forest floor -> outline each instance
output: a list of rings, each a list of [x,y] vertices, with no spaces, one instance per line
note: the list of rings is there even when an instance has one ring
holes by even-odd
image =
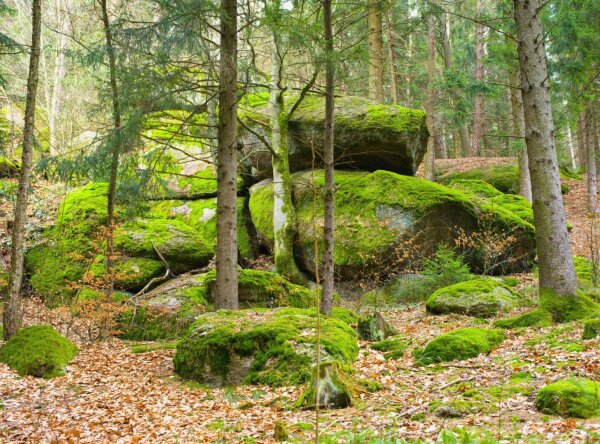
[[[410,440],[435,441],[444,429],[482,438],[482,442],[600,442],[600,420],[563,419],[540,414],[534,407],[535,392],[542,386],[562,377],[579,376],[597,379],[600,372],[600,340],[580,341],[582,324],[575,323],[507,332],[507,340],[492,353],[466,361],[421,367],[415,366],[410,350],[425,343],[440,333],[465,326],[481,326],[493,321],[454,315],[428,316],[422,303],[383,311],[384,316],[411,345],[402,359],[384,360],[383,353],[370,349],[368,342],[361,342],[359,359],[355,364],[357,376],[378,381],[383,388],[375,393],[363,393],[352,408],[321,412],[321,430],[323,442],[366,442],[353,439],[359,436],[384,436]],[[274,388],[258,386],[212,389],[183,381],[175,375],[172,362],[173,350],[159,350],[142,353],[132,353],[133,342],[112,339],[93,342],[77,342],[81,352],[70,365],[66,376],[50,380],[21,377],[0,363],[0,442],[61,442],[112,443],[145,442],[272,442],[275,421],[287,424],[291,442],[310,442],[314,433],[314,411],[292,408],[301,391],[302,387]],[[567,181],[571,191],[565,196],[567,217],[573,228],[571,235],[575,254],[586,255],[589,222],[585,214],[585,181]],[[26,324],[50,322],[64,331],[59,312],[51,311],[30,299],[26,307]],[[524,290],[528,288],[533,279],[522,275]]]

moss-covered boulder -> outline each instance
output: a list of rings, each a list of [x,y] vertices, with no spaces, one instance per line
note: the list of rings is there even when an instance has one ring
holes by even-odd
[[[505,284],[494,279],[484,278],[461,282],[435,291],[428,299],[426,303],[426,308],[429,313],[439,314],[456,313],[479,317],[490,317],[510,310],[524,303],[524,298]]]
[[[588,379],[577,379],[573,378],[555,382],[544,387],[539,391],[536,397],[535,404],[536,408],[543,413],[566,417],[585,418],[600,417],[600,382],[593,381]]]
[[[70,341],[61,335],[50,325],[44,324],[42,325],[35,325],[21,329],[18,333],[0,348],[0,361],[17,371],[21,375],[29,375],[37,377],[50,378],[64,375],[66,371],[66,365],[77,355],[77,347]]]
[[[600,336],[600,318],[596,319],[590,319],[584,322],[584,329],[582,335],[582,339],[586,340],[590,339],[594,339]]]
[[[453,246],[458,238],[482,230],[492,230],[496,233],[506,232],[515,242],[506,243],[506,248],[496,259],[499,265],[495,268],[487,264],[495,272],[524,270],[530,266],[535,254],[535,238],[533,226],[514,213],[484,200],[476,201],[463,192],[418,178],[399,175],[389,171],[363,172],[337,171],[335,176],[336,184],[336,220],[334,261],[339,280],[353,280],[358,275],[380,272],[383,267],[389,269],[400,262],[404,253],[431,256],[437,245],[443,242]],[[318,198],[316,204],[317,222],[313,224],[313,186],[310,172],[295,173],[292,177],[293,196],[297,214],[297,239],[295,253],[301,267],[310,272],[314,267],[314,236],[318,239],[322,248],[322,228],[324,173],[320,170],[315,173],[315,184]],[[258,240],[266,249],[273,246],[273,183],[262,182],[252,187],[249,205],[252,218],[258,234]],[[481,257],[485,246],[465,247],[465,260],[474,268],[482,267]],[[406,251],[404,245],[418,245],[418,249]]]
[[[260,310],[220,311],[200,316],[191,326],[189,335],[179,342],[174,359],[175,371],[183,377],[213,386],[229,385],[243,383],[259,383],[273,386],[294,385],[309,382],[312,367],[316,361],[316,309],[281,308],[273,310]],[[359,354],[356,333],[345,320],[352,316],[345,310],[334,308],[332,316],[321,320],[321,343],[320,354],[323,361],[336,360],[346,364],[354,361]]]
[[[380,169],[384,169],[413,176],[421,162],[426,151],[428,136],[425,112],[418,110],[410,109],[394,105],[377,105],[358,97],[341,97],[336,100],[335,129],[335,157],[340,168],[374,171]],[[324,114],[325,101],[323,96],[307,96],[295,112],[289,124],[290,168],[294,171],[309,169],[312,165],[312,147],[317,150],[317,163],[322,158]],[[272,176],[271,156],[256,136],[248,131],[243,131],[244,147],[255,176],[261,179]],[[267,135],[270,121],[267,97],[253,96],[254,100],[246,100],[240,105],[239,116],[256,131]],[[289,101],[295,100],[289,96]]]
[[[19,173],[20,167],[17,163],[6,157],[0,156],[0,178],[7,178],[16,177]]]
[[[422,349],[413,352],[417,364],[425,365],[433,363],[470,359],[484,353],[489,353],[501,343],[504,339],[504,334],[498,330],[470,327],[448,332],[438,336],[432,340]]]
[[[385,360],[392,359],[398,359],[404,356],[408,345],[407,341],[400,337],[390,337],[390,338],[371,344],[370,347],[375,350],[383,352]]]
[[[492,164],[483,164],[468,168],[462,169],[458,171],[453,168],[446,168],[442,163],[436,167],[437,179],[439,183],[448,184],[456,180],[474,180],[486,182],[503,193],[514,194],[518,194],[520,189],[519,184],[519,171],[515,161],[511,162]]]
[[[306,389],[296,403],[297,407],[315,408],[318,404],[319,408],[334,409],[339,409],[348,407],[352,405],[354,401],[354,390],[357,384],[338,361],[331,361],[321,363],[313,368],[312,379]],[[318,388],[318,401],[317,398],[317,386]]]

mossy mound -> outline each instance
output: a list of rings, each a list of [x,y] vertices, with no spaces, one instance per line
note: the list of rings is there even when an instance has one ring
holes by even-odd
[[[391,337],[388,339],[384,340],[371,344],[370,346],[372,349],[384,352],[384,357],[386,360],[391,359],[398,359],[402,357],[405,353],[408,346],[407,341],[399,337]]]
[[[588,320],[584,323],[584,329],[582,335],[582,339],[586,340],[590,339],[594,339],[600,336],[600,318],[596,319],[592,319]]]
[[[0,156],[0,178],[7,178],[16,177],[19,173],[20,167],[17,163],[6,157]]]
[[[536,408],[543,413],[566,417],[585,418],[600,417],[600,382],[596,382],[588,379],[574,379],[576,378],[557,381],[542,388],[537,394],[535,404]]]
[[[187,329],[197,316],[207,311],[213,305],[216,279],[216,273],[213,269],[211,272],[195,275],[182,275],[159,286],[146,294],[142,303],[123,317],[121,325],[122,336],[128,339],[149,340],[180,337]],[[301,286],[293,284],[278,274],[264,271],[248,269],[238,269],[238,297],[241,308],[262,308],[285,307],[308,308],[316,305],[316,293]]]
[[[463,231],[466,235],[483,228],[509,232],[517,239],[499,258],[498,263],[509,263],[496,271],[512,271],[528,269],[535,253],[534,226],[507,210],[499,211],[489,204],[479,204],[463,192],[418,178],[403,176],[387,171],[377,171],[373,173],[341,171],[336,171],[336,220],[334,261],[339,280],[350,280],[394,265],[406,250],[398,251],[399,245],[411,239],[419,248],[418,254],[431,255],[439,243],[446,243],[452,246]],[[313,186],[310,172],[297,173],[292,176],[294,201],[296,206],[298,235],[295,251],[301,268],[311,271],[314,267],[314,236],[322,240],[321,232],[323,211],[322,192],[324,185],[324,173],[320,170],[314,173],[318,199],[316,203],[317,222],[313,224]],[[273,246],[273,184],[261,183],[252,187],[249,205],[253,221],[258,233],[259,242],[268,249]],[[480,257],[482,253],[477,247],[465,250],[465,258],[474,269],[481,265]]]
[[[28,375],[37,377],[50,378],[64,375],[66,371],[66,365],[77,355],[77,347],[70,341],[58,333],[52,326],[44,324],[42,325],[35,325],[21,329],[18,333],[0,348],[0,361],[6,364],[23,376]]]
[[[456,313],[479,317],[490,317],[502,312],[507,312],[525,302],[524,298],[503,283],[493,279],[483,279],[461,282],[435,291],[428,299],[426,303],[426,308],[429,313],[439,314]]]
[[[470,327],[452,331],[438,336],[429,342],[422,350],[414,350],[415,362],[422,365],[457,360],[463,360],[472,358],[484,353],[489,353],[501,343],[504,339],[503,333],[497,330]]]
[[[183,377],[213,386],[218,386],[245,383],[259,383],[272,386],[295,385],[309,381],[316,356],[316,309],[281,308],[274,310],[255,310],[221,311],[200,316],[191,326],[189,335],[179,342],[174,359],[175,371]],[[343,363],[349,363],[357,359],[358,349],[356,334],[350,326],[338,317],[348,318],[347,310],[334,309],[332,316],[321,320],[321,357],[322,361],[337,360]]]
[[[420,110],[410,109],[394,105],[378,105],[359,97],[345,96],[336,99],[335,130],[335,158],[344,160],[339,163],[346,169],[358,169],[372,171],[383,169],[409,175],[414,175],[426,151],[428,136],[425,113]],[[317,151],[317,163],[322,159],[323,135],[325,100],[323,96],[308,95],[300,104],[289,123],[290,166],[292,172],[311,168],[313,160],[312,151],[313,146]],[[270,120],[269,107],[266,98],[259,95],[254,95],[241,102],[238,113],[243,120],[256,131],[267,134],[269,130]],[[272,177],[272,169],[270,156],[256,136],[243,130],[245,152],[252,166],[253,174],[259,178]],[[289,103],[293,103],[295,97],[285,97]]]
[[[295,405],[298,407],[315,408],[318,404],[319,408],[334,409],[339,409],[348,407],[352,405],[354,401],[355,392],[358,385],[347,372],[342,364],[336,361],[322,362],[319,366],[315,366],[312,372],[312,379],[307,388],[301,395]],[[317,398],[317,386],[318,388],[318,401]]]
[[[520,189],[519,184],[519,171],[517,166],[513,164],[497,164],[495,165],[484,165],[460,171],[440,172],[437,178],[438,182],[444,184],[449,184],[456,180],[474,180],[486,182],[503,193],[514,194],[518,194]]]
[[[584,257],[575,256],[573,257],[575,268],[576,274],[580,285],[585,287],[589,287],[593,285],[593,275],[594,271],[590,260]]]

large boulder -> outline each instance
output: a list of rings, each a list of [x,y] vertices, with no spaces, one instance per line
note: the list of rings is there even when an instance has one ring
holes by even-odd
[[[506,234],[512,239],[496,259],[499,265],[493,272],[508,272],[528,269],[535,255],[535,232],[533,226],[506,207],[483,199],[475,200],[463,192],[418,178],[399,175],[388,171],[365,172],[336,171],[335,179],[336,183],[335,242],[334,261],[338,279],[349,280],[400,265],[405,255],[423,257],[432,255],[440,242],[455,246],[457,239],[485,230]],[[316,225],[313,221],[313,196],[312,173],[302,172],[292,175],[293,197],[297,214],[297,239],[295,253],[301,267],[310,272],[314,267],[314,235],[322,242],[323,211],[322,194],[324,183],[323,170],[315,171],[315,185],[317,189]],[[258,233],[258,239],[262,246],[269,249],[273,247],[273,184],[266,181],[252,187],[249,206],[253,222]],[[485,245],[464,247],[465,259],[476,271],[482,267],[481,258]]]
[[[566,417],[585,418],[600,417],[600,382],[580,378],[574,379],[559,380],[542,388],[538,393],[535,402],[535,407],[543,413]]]
[[[0,361],[6,364],[23,376],[28,375],[37,377],[50,378],[64,375],[66,371],[66,365],[77,355],[77,347],[70,341],[59,333],[51,325],[44,324],[40,325],[33,325],[22,329],[0,348]]]
[[[432,340],[422,349],[413,351],[415,362],[419,364],[425,365],[433,363],[446,362],[456,360],[464,360],[473,358],[483,353],[489,353],[501,343],[504,339],[504,334],[498,330],[470,327],[451,331],[438,336]]]
[[[274,310],[258,310],[220,311],[200,316],[191,326],[189,335],[179,342],[174,359],[175,371],[183,377],[213,386],[219,386],[243,383],[259,383],[273,386],[296,385],[307,382],[310,378],[312,368],[316,361],[316,309],[281,308]],[[321,342],[320,355],[322,361],[336,360],[345,363],[350,363],[358,357],[358,346],[356,334],[346,321],[350,316],[347,310],[334,308],[332,316],[321,319]]]
[[[480,317],[488,317],[507,312],[525,302],[524,298],[502,282],[490,278],[486,279],[478,279],[462,282],[439,289],[430,296],[425,304],[428,312],[438,314],[454,313]]]
[[[358,97],[344,97],[336,99],[334,155],[339,169],[358,169],[372,171],[383,169],[409,175],[414,175],[426,151],[428,136],[425,112],[418,110],[410,109],[394,105],[377,105]],[[288,141],[290,148],[289,165],[293,172],[311,168],[313,160],[313,146],[317,152],[316,158],[319,163],[322,157],[325,100],[323,96],[310,96],[304,99],[293,115],[289,123]],[[253,175],[261,179],[272,176],[271,155],[256,136],[248,131],[242,131],[242,137],[245,153],[251,165]],[[239,116],[255,131],[264,135],[268,134],[270,118],[267,97],[253,96],[253,100],[247,100],[240,105]],[[296,98],[287,97],[290,102]]]
[[[207,311],[214,304],[215,294],[216,272],[213,270],[207,273],[181,275],[157,287],[144,295],[143,300],[123,317],[121,324],[122,336],[128,339],[137,339],[150,340],[179,337],[184,333],[197,316]],[[248,269],[238,269],[238,297],[241,308],[291,307],[306,308],[315,306],[317,297],[315,292],[291,283],[277,273]]]

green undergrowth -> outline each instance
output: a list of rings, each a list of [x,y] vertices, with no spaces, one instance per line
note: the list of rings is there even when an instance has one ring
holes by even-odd
[[[593,339],[600,337],[600,318],[592,319],[585,321],[584,325],[584,329],[582,335],[582,339],[586,340]]]
[[[422,365],[457,360],[463,360],[475,357],[483,353],[489,353],[501,343],[504,339],[504,334],[497,330],[469,327],[448,332],[438,336],[432,340],[422,349],[416,349],[412,352],[415,357],[415,363]]]
[[[571,337],[570,333],[574,331],[574,325],[566,325],[554,329],[546,334],[531,339],[526,342],[527,347],[535,348],[541,345],[544,345],[554,349],[559,349],[571,352],[580,352],[585,350],[586,346],[579,341],[579,338],[575,339]]]
[[[399,337],[390,337],[390,338],[377,342],[370,344],[370,346],[372,349],[384,352],[384,357],[386,360],[393,359],[399,359],[404,356],[409,344],[409,342]]]
[[[70,341],[61,335],[51,325],[44,324],[40,325],[33,325],[22,329],[0,348],[0,361],[6,364],[23,376],[28,375],[37,377],[50,378],[61,376],[66,373],[66,365],[77,355],[77,347]]]
[[[316,309],[281,308],[269,311],[261,309],[254,310],[222,311],[201,316],[191,325],[189,335],[179,342],[174,359],[175,371],[185,378],[212,385],[225,385],[241,383],[259,383],[274,386],[303,384],[308,381],[316,353],[315,346]],[[353,329],[344,321],[351,317],[347,310],[335,308],[331,316],[321,320],[321,357],[322,361],[333,360],[349,363],[355,360],[358,354],[357,338]]]
[[[555,382],[542,388],[538,393],[535,402],[536,408],[544,413],[566,417],[585,418],[600,417],[600,382],[596,382],[588,379],[575,378]]]

